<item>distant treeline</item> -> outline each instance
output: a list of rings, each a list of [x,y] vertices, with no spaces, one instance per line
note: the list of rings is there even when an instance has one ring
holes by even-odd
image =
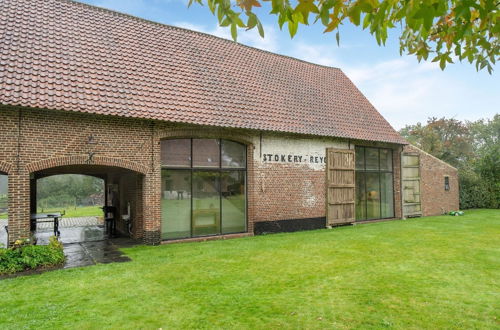
[[[67,174],[68,175],[59,175],[42,178],[37,181],[37,207],[43,209],[47,208],[89,206],[100,205],[104,205],[104,180],[91,176]]]
[[[8,177],[5,175],[0,174],[0,195],[6,195],[8,191]]]
[[[457,168],[459,173],[460,195],[460,208],[464,209],[471,208],[500,208],[500,115],[496,114],[492,119],[463,122],[455,119],[438,118],[429,118],[426,125],[419,124],[406,126],[400,132],[409,142],[438,158]]]

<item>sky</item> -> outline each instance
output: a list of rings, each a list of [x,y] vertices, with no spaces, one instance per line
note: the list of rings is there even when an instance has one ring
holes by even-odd
[[[418,63],[415,57],[399,54],[398,31],[392,31],[385,46],[378,46],[374,38],[368,32],[349,24],[340,27],[340,46],[337,46],[334,33],[323,33],[323,25],[300,26],[297,34],[292,40],[285,25],[283,32],[279,29],[276,16],[268,14],[269,9],[264,6],[256,12],[264,25],[265,33],[264,40],[259,36],[256,29],[248,31],[242,30],[238,31],[238,42],[253,47],[323,65],[340,68],[355,84],[394,128],[399,129],[410,124],[425,123],[429,117],[444,117],[471,121],[483,118],[492,118],[496,113],[500,113],[500,66],[496,65],[492,76],[485,71],[477,72],[474,66],[467,62],[451,64],[442,72],[436,63],[426,62]],[[188,9],[187,0],[79,0],[86,3],[114,10],[158,22],[211,34],[231,40],[229,29],[218,27],[216,19],[205,5],[194,4]]]

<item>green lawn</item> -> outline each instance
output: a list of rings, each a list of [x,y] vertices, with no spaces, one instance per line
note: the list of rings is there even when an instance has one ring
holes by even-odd
[[[491,329],[500,327],[500,210],[467,211],[464,217],[444,216],[343,227],[337,229],[261,236],[232,240],[131,248],[125,250],[133,262],[49,272],[39,275],[0,281],[0,328],[81,328],[154,329],[215,328],[238,329],[349,329],[353,328],[444,329]]]
[[[65,218],[75,217],[98,216],[103,216],[102,206],[91,206],[79,207],[67,206],[69,207],[52,208],[38,209],[37,212],[42,213],[52,212],[59,211],[65,211]]]
[[[103,212],[100,206],[95,206],[77,207],[69,206],[67,207],[38,209],[37,212],[41,213],[65,211],[65,218],[74,217],[98,216],[103,216]],[[0,219],[7,219],[7,213],[0,213]]]

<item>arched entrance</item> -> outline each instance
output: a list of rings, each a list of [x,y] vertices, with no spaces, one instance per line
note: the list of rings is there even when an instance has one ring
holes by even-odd
[[[142,185],[144,174],[125,167],[94,164],[70,164],[45,168],[34,171],[30,174],[30,201],[31,229],[42,242],[54,234],[44,225],[40,228],[42,221],[37,220],[53,214],[63,213],[59,228],[61,241],[65,243],[100,240],[109,237],[125,237],[140,238],[143,232]],[[61,206],[61,210],[55,210],[51,205],[43,204],[37,195],[37,186],[48,179],[65,175],[81,175],[95,178],[99,178],[98,182],[102,180],[102,202],[98,202],[105,207],[99,218],[95,216],[86,217],[64,216],[70,213]],[[74,180],[73,184],[80,185],[82,181]],[[75,204],[83,204],[82,201],[75,201]],[[45,192],[43,197],[50,200]]]

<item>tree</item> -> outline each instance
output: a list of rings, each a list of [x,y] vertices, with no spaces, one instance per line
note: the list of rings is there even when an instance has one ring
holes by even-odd
[[[254,9],[266,5],[272,14],[277,16],[278,23],[281,29],[286,23],[291,38],[295,35],[300,24],[307,25],[319,22],[325,27],[324,33],[336,31],[337,44],[340,39],[340,26],[346,23],[350,23],[368,30],[375,38],[379,45],[385,44],[390,29],[400,29],[400,52],[416,56],[420,60],[428,60],[431,55],[433,62],[438,62],[442,70],[449,63],[453,63],[453,57],[475,63],[477,71],[486,68],[490,74],[499,55],[500,14],[498,0],[426,0],[422,1],[404,0],[299,0],[295,1],[285,0],[236,0],[237,7],[232,7],[231,0],[206,0],[211,13],[216,15],[220,25],[230,28],[233,39],[237,40],[237,28],[251,29],[257,28],[261,36],[264,37],[264,28]],[[196,2],[203,5],[203,0],[189,0],[189,6]]]
[[[473,144],[473,140],[468,126],[460,121],[453,119],[439,118],[433,118],[429,118],[425,126],[419,123],[415,125],[410,125],[403,128],[400,132],[410,143],[415,145],[421,149],[450,164],[456,167],[460,167],[468,161],[472,155]]]
[[[41,208],[50,207],[64,207],[72,205],[75,207],[80,206],[83,200],[89,199],[93,195],[104,193],[104,182],[102,179],[91,176],[81,175],[65,174],[63,175],[58,175],[42,178],[37,181],[37,202]]]
[[[440,159],[458,168],[459,172],[460,196],[460,208],[500,208],[500,115],[496,114],[492,120],[480,120],[473,122],[463,122],[453,119],[440,118],[442,119],[430,118],[426,125],[419,124],[406,126],[400,132],[410,143]]]

